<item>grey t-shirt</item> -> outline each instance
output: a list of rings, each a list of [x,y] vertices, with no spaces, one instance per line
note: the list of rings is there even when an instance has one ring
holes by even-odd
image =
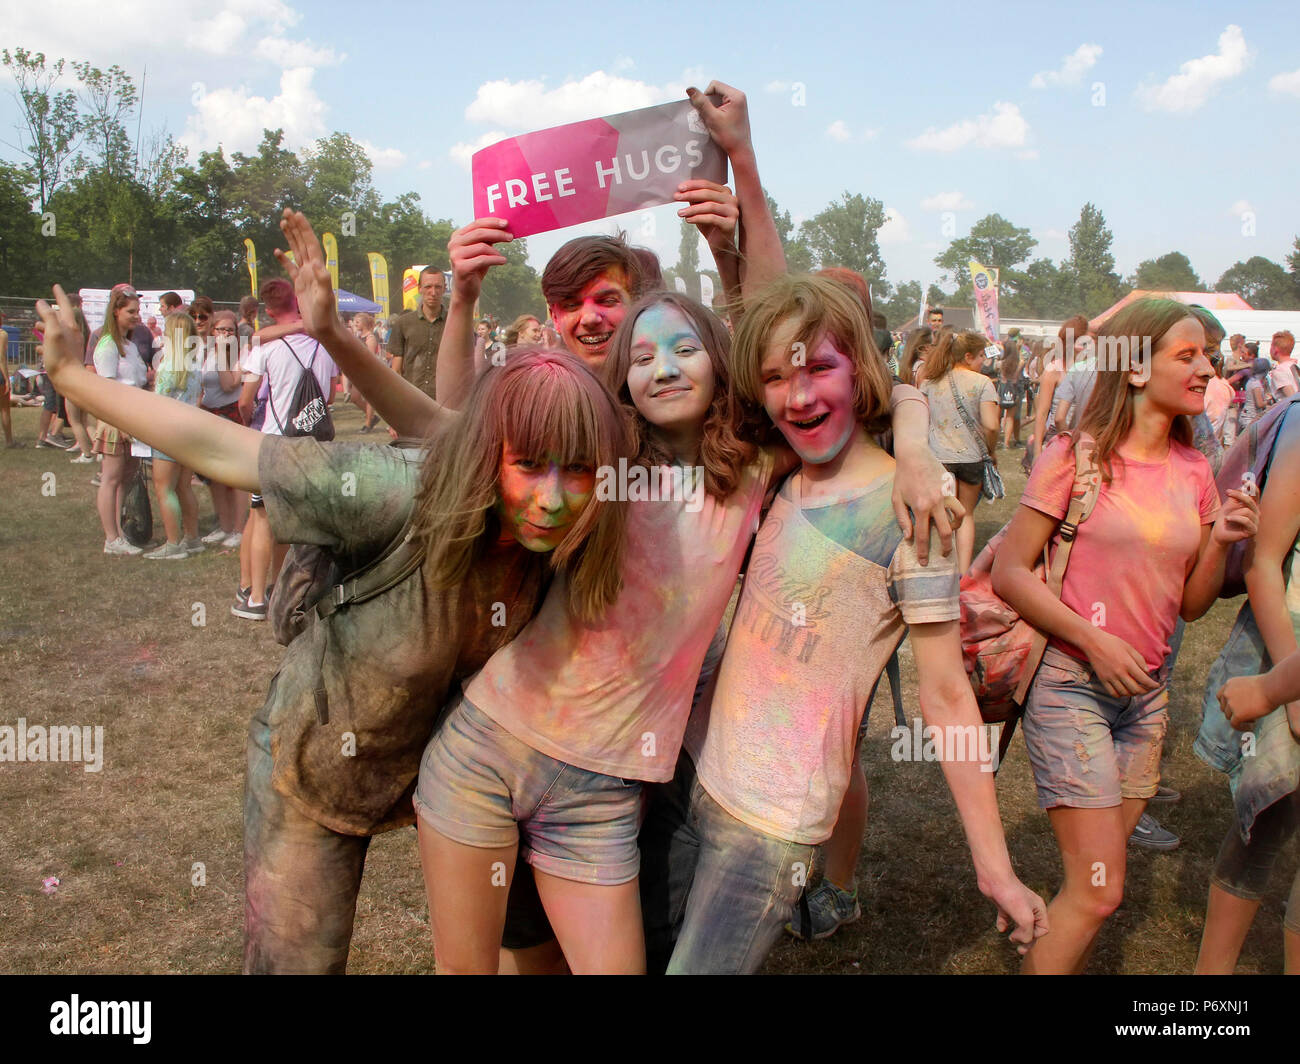
[[[533,617],[545,587],[545,559],[513,543],[493,545],[471,568],[463,583],[446,589],[435,587],[426,567],[379,597],[340,610],[323,623],[316,619],[288,648],[261,714],[271,732],[272,786],[309,817],[341,834],[368,835],[414,822],[411,797],[423,752],[442,707],[459,682],[477,670]],[[260,448],[259,478],[272,530],[279,542],[314,544],[336,553],[341,571],[351,572],[377,557],[400,533],[413,506],[420,467],[394,448],[363,443],[321,443],[313,439],[266,436]],[[313,692],[322,651],[327,649],[321,670],[329,693],[330,721],[318,723]]]
[[[1053,400],[1054,406],[1063,402],[1071,403],[1066,419],[1066,424],[1058,424],[1057,428],[1061,431],[1073,430],[1078,424],[1083,411],[1087,404],[1097,381],[1097,374],[1095,366],[1078,365],[1065,374],[1057,387]]]

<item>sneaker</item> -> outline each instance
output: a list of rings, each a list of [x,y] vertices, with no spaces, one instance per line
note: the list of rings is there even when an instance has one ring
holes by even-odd
[[[1149,813],[1144,812],[1129,839],[1130,844],[1143,848],[1160,851],[1172,851],[1180,845],[1180,839],[1177,835],[1161,826]]]
[[[131,544],[122,537],[119,537],[113,540],[107,541],[106,540],[103,553],[113,555],[138,555],[142,553],[142,549]]]
[[[189,552],[179,543],[173,543],[167,542],[154,550],[144,554],[144,558],[151,560],[181,560],[189,557]]]
[[[238,548],[242,542],[242,533],[237,531],[231,533],[224,538],[221,545],[223,549],[229,549]]]
[[[803,902],[796,905],[793,920],[785,925],[785,931],[795,937],[806,941],[826,939],[835,933],[841,926],[855,922],[862,917],[856,889],[852,893],[841,890],[825,878],[817,887],[806,894],[807,909],[811,924],[811,929],[804,926]]]
[[[61,445],[56,443],[49,437],[39,438],[36,444],[37,448],[65,449]]]
[[[201,538],[201,542],[205,544],[211,545],[219,543],[227,537],[228,533],[219,526],[205,536]]]
[[[181,543],[181,547],[186,551],[187,555],[193,555],[204,552],[207,548],[204,542],[195,537],[185,537]]]
[[[90,485],[96,487],[100,486],[101,482],[101,476],[98,472],[91,478]]]
[[[236,602],[231,608],[231,612],[234,616],[257,621],[265,621],[267,617],[267,606],[265,602],[256,604],[244,600]]]
[[[1180,791],[1162,785],[1158,787],[1156,794],[1149,799],[1149,802],[1154,803],[1174,804],[1180,801],[1182,796]]]
[[[249,587],[240,587],[237,591],[237,602],[241,604],[246,603],[251,594],[251,586]]]
[[[90,455],[83,453],[79,453],[77,457],[70,459],[71,464],[93,464],[94,458]]]

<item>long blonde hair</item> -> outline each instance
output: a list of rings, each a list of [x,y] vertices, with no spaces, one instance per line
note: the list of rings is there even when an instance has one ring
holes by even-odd
[[[501,534],[495,508],[504,446],[529,457],[610,468],[632,455],[631,438],[626,417],[606,388],[579,359],[565,352],[527,346],[510,353],[503,368],[492,367],[475,381],[462,416],[442,434],[425,463],[416,503],[415,531],[426,543],[426,565],[436,587],[451,587],[463,581],[472,565]],[[569,575],[569,609],[582,620],[597,620],[620,592],[626,515],[625,502],[604,500],[595,495],[549,558],[551,568]]]
[[[120,355],[125,351],[126,337],[122,332],[117,318],[118,312],[130,302],[138,302],[139,298],[135,293],[128,289],[119,288],[112,291],[109,298],[105,314],[104,330],[108,332],[115,344]]]
[[[158,365],[159,372],[166,371],[171,376],[173,388],[182,394],[187,389],[190,369],[195,368],[201,372],[201,364],[195,367],[190,366],[191,339],[197,335],[194,320],[186,312],[176,312],[166,316],[164,321],[162,357]]]

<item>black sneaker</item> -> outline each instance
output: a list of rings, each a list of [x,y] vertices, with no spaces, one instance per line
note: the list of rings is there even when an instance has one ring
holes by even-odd
[[[1149,802],[1155,804],[1174,804],[1180,801],[1182,796],[1180,791],[1162,785],[1158,787],[1156,794],[1149,799]]]
[[[1159,851],[1172,851],[1180,845],[1180,837],[1163,827],[1148,813],[1143,813],[1129,840],[1130,844],[1143,848]]]
[[[231,607],[231,612],[234,616],[255,621],[265,621],[267,617],[267,603],[252,604],[246,600],[237,600],[236,604]]]

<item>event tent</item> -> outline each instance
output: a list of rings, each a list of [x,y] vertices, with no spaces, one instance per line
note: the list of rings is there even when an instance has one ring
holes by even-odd
[[[1252,311],[1250,305],[1238,295],[1231,293],[1203,292],[1181,292],[1133,289],[1129,294],[1101,313],[1090,320],[1090,328],[1095,329],[1117,311],[1138,299],[1151,297],[1176,300],[1185,304],[1199,304],[1214,312],[1225,311]]]
[[[338,287],[335,292],[339,313],[359,313],[363,312],[375,314],[381,312],[381,306],[377,303]]]

